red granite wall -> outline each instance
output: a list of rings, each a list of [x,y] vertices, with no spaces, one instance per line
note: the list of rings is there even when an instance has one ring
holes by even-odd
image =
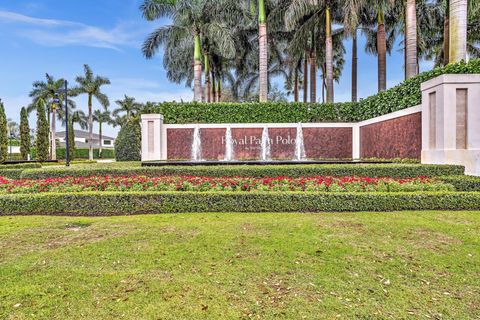
[[[303,128],[306,155],[308,159],[343,159],[352,157],[352,128]],[[263,128],[232,128],[233,146],[234,160],[248,160],[261,159],[261,144]],[[269,128],[271,158],[277,160],[294,159],[297,132],[297,128]],[[172,160],[187,160],[191,159],[193,136],[194,129],[167,129],[167,159]],[[226,128],[202,128],[200,132],[202,145],[202,160],[224,160],[226,151]]]
[[[308,159],[352,159],[353,137],[353,128],[304,128],[303,131],[306,155]]]
[[[191,147],[193,140],[193,135],[194,129],[167,129],[167,160],[187,160],[191,159]]]
[[[422,146],[422,129],[421,112],[373,124],[361,127],[360,130],[360,153],[362,158],[383,158],[387,159],[398,158],[405,158],[420,159]]]

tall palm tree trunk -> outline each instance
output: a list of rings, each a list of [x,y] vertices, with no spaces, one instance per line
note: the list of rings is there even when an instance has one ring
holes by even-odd
[[[357,31],[355,30],[352,41],[352,86],[351,90],[352,96],[352,102],[357,102],[358,98],[358,68],[357,37]]]
[[[54,108],[52,108],[52,112],[51,129],[51,160],[57,160],[56,151],[56,118],[55,120],[56,113],[56,109]]]
[[[304,66],[303,73],[303,102],[306,103],[308,102],[308,53],[306,50],[305,54],[304,63],[303,68]]]
[[[294,76],[294,101],[297,102],[299,101],[299,80],[298,69],[299,68],[295,67]]]
[[[200,36],[197,32],[194,36],[194,48],[195,46],[194,53],[194,101],[199,102],[203,101],[202,100],[202,86],[201,82],[202,74],[202,63],[201,58],[202,60],[201,49]]]
[[[386,90],[386,33],[384,19],[384,15],[383,11],[379,8],[378,15],[378,19],[377,42],[378,67],[378,91],[380,92]]]
[[[450,35],[449,39],[450,43],[449,48],[449,62],[452,63],[458,62],[466,59],[467,49],[467,14],[468,0],[450,0]]]
[[[93,120],[92,101],[92,94],[89,94],[88,97],[88,113],[89,111],[88,120],[89,139],[88,143],[89,147],[89,161],[93,161],[94,156],[93,155]]]
[[[264,102],[268,101],[268,49],[267,28],[265,6],[264,0],[259,0],[258,4],[259,6],[259,96],[260,102]]]
[[[216,81],[215,72],[213,68],[211,71],[211,77],[212,81],[211,86],[211,95],[213,102],[218,102],[216,91]]]
[[[447,0],[446,3],[446,7],[444,23],[444,55],[443,59],[444,65],[446,65],[449,63],[450,49],[450,21],[449,16],[450,18],[450,14],[449,10],[450,10],[449,0]]]
[[[326,69],[326,79],[327,99],[327,103],[334,103],[334,93],[333,70],[333,41],[331,29],[331,22],[330,9],[331,8],[327,7],[326,12]]]
[[[406,77],[407,79],[417,75],[418,58],[417,55],[417,23],[416,4],[416,0],[407,0],[406,13],[406,70]]]
[[[99,125],[99,158],[102,158],[103,144],[103,134],[102,127],[102,123],[100,120]]]
[[[211,91],[210,72],[209,61],[209,57],[208,53],[206,53],[204,54],[205,74],[205,98],[207,103],[210,103],[211,101]]]
[[[316,100],[316,85],[317,87],[316,80],[316,72],[317,68],[316,61],[316,55],[315,50],[312,50],[311,54],[310,55],[310,102],[315,104]]]
[[[219,75],[217,75],[217,101],[220,102],[222,97],[222,89],[221,80]]]

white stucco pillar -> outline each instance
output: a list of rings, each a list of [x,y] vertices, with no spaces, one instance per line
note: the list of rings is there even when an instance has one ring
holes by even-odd
[[[163,115],[157,114],[143,114],[141,117],[142,143],[142,161],[152,161],[165,160],[162,157],[162,136],[161,138],[163,123]]]
[[[433,79],[422,84],[422,163],[429,164],[457,164],[466,166],[466,174],[480,176],[480,74],[460,75],[446,74]]]

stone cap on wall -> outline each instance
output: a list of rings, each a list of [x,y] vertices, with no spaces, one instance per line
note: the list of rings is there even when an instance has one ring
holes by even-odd
[[[421,90],[424,91],[433,88],[442,84],[461,84],[480,83],[480,74],[443,74],[421,84]]]

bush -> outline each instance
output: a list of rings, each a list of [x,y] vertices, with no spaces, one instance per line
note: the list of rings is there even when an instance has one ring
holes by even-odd
[[[115,155],[117,161],[141,161],[141,129],[140,124],[138,120],[130,120],[122,126],[122,127],[115,142]]]
[[[42,162],[47,160],[49,156],[49,128],[46,117],[45,103],[41,98],[37,103],[37,124],[36,128],[37,134],[36,141],[37,159]]]
[[[8,135],[7,120],[3,103],[0,100],[0,163],[4,162],[7,158],[8,154],[8,139],[9,139]]]
[[[421,104],[421,83],[443,74],[472,74],[480,73],[480,59],[472,59],[469,63],[461,62],[456,64],[452,64],[426,72],[405,81],[401,84],[388,90],[362,100],[358,103],[310,104],[282,102],[252,103],[216,103],[212,104],[196,103],[181,103],[169,102],[158,104],[154,111],[163,115],[166,123],[171,124],[198,123],[292,123],[301,122],[305,123],[312,122],[356,122],[372,118],[403,109]]]
[[[439,178],[442,182],[453,185],[457,191],[474,192],[479,192],[480,190],[480,177],[468,176],[449,176],[447,177],[441,177]]]
[[[200,176],[223,177],[257,177],[255,178],[286,176],[290,177],[323,176],[334,176],[338,177],[345,176],[386,177],[396,178],[429,177],[459,175],[464,175],[464,167],[460,166],[440,165],[396,164],[331,164],[327,165],[276,165],[254,166],[181,166],[124,168],[116,167],[96,167],[46,168],[39,170],[27,170],[22,174],[22,178],[33,179],[41,179],[62,177],[115,176],[130,176],[135,175],[158,176]]]
[[[28,163],[24,164],[20,164],[10,165],[11,164],[5,165],[0,165],[0,177],[3,177],[11,179],[20,179],[22,173],[25,169],[40,168],[41,168],[41,165],[37,163]]]
[[[388,211],[411,210],[480,210],[480,193],[431,192],[425,193],[320,193],[312,194],[289,192],[263,193],[213,193],[145,192],[139,193],[131,192],[125,193],[95,192],[73,194],[57,194],[53,193],[29,195],[6,195],[0,196],[0,215],[31,214],[66,215],[81,215],[85,216],[106,215],[118,215],[196,212],[295,212],[352,211]]]
[[[82,149],[75,149],[74,152],[74,157],[70,159],[88,159],[89,153],[89,149],[85,148],[80,148]],[[115,157],[115,151],[112,149],[103,149],[102,152],[102,159],[114,159]],[[65,160],[66,158],[66,149],[64,148],[57,148],[56,151],[58,160]],[[99,149],[94,149],[94,159],[99,159]],[[31,153],[32,151],[32,158],[36,160],[37,151],[36,153],[36,148],[32,148]]]
[[[21,110],[20,131],[20,136],[21,140],[20,145],[20,150],[22,158],[22,159],[27,160],[29,153],[30,155],[31,143],[30,130],[27,110],[24,106]]]

